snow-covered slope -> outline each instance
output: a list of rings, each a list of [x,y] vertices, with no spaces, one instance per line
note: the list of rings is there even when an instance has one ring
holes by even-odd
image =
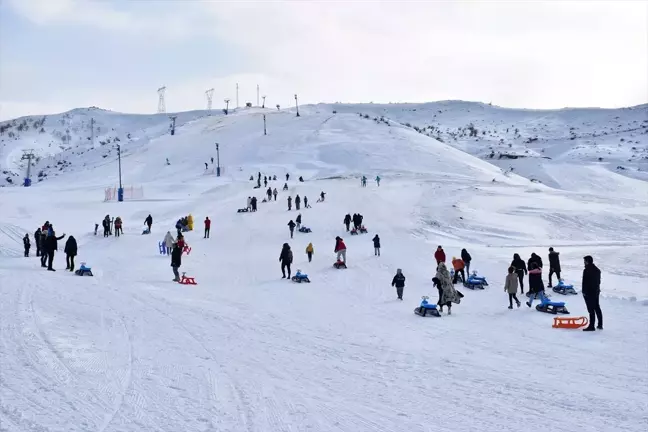
[[[178,128],[175,136],[166,133],[122,144],[123,184],[144,187],[144,199],[103,203],[103,188],[118,183],[115,152],[102,159],[101,149],[56,155],[72,162],[56,176],[28,188],[1,188],[0,198],[0,425],[9,432],[38,431],[263,431],[546,431],[548,421],[570,431],[642,431],[646,425],[647,343],[648,190],[644,181],[622,176],[599,166],[578,165],[564,175],[569,188],[555,189],[503,171],[486,161],[399,125],[388,126],[323,106],[300,108],[301,115],[253,109],[229,115],[199,118]],[[539,253],[545,261],[549,245],[561,252],[564,279],[579,289],[583,255],[592,254],[602,271],[605,330],[591,334],[552,328],[552,316],[525,307],[509,311],[503,281],[513,254]],[[473,256],[472,268],[488,278],[490,285],[485,291],[460,290],[466,295],[450,316],[425,319],[412,314],[424,294],[435,300],[433,251],[441,243],[450,259],[466,247]],[[59,243],[54,273],[43,270],[35,258],[22,258],[22,237],[49,219],[58,234],[74,235],[79,245],[78,261],[93,266],[94,278],[82,278],[63,271],[63,239]],[[169,257],[158,255],[158,243],[178,218],[191,212],[197,229],[186,236],[193,251],[183,257],[181,271],[197,279],[196,287],[173,284]],[[278,257],[284,241],[294,249],[293,267],[309,274],[312,284],[297,284],[281,279]],[[286,225],[298,212],[287,211],[286,198],[307,195],[312,208],[301,210],[304,224],[314,231],[291,238]],[[91,233],[106,213],[124,219],[124,236],[104,238]],[[269,185],[279,190],[278,202],[261,203],[265,188],[255,189],[249,177],[259,172],[279,177]],[[343,216],[362,212],[369,235],[351,236],[344,232]],[[349,269],[332,269],[334,236],[346,239]],[[391,281],[397,267],[407,276],[404,302],[397,300]],[[564,298],[572,316],[587,315],[581,295]],[[236,213],[252,194],[260,199],[257,213]],[[143,220],[149,213],[154,217],[153,235],[141,235]],[[210,240],[202,237],[202,221],[208,215],[213,222]],[[213,175],[217,142],[224,176]],[[382,237],[381,257],[374,256],[372,235]],[[310,241],[315,247],[314,262],[308,263],[304,250]],[[358,176],[368,175],[370,186],[361,189]],[[321,190],[327,192],[324,203],[315,202]],[[377,173],[383,178],[379,188],[372,180]],[[281,191],[287,172],[289,191]],[[268,135],[262,135],[265,113]]]

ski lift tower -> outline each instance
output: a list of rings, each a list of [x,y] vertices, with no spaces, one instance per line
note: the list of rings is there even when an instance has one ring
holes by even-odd
[[[31,186],[31,162],[34,157],[33,150],[34,149],[30,149],[26,150],[23,150],[23,155],[20,160],[27,160],[27,171],[26,176],[24,180],[23,187],[27,187]]]

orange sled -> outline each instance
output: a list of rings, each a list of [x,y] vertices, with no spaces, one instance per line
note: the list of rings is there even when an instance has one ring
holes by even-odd
[[[183,274],[180,281],[179,282],[180,284],[189,285],[197,285],[197,283],[195,281],[194,277],[186,277],[184,273]]]
[[[579,317],[555,317],[554,322],[552,326],[554,328],[565,328],[576,329],[588,325],[588,319],[583,316]]]

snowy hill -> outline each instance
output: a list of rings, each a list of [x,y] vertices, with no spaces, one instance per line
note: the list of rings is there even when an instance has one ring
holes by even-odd
[[[474,149],[430,138],[392,118],[376,122],[356,114],[367,107],[318,105],[300,108],[300,118],[290,111],[251,109],[220,115],[187,117],[171,137],[166,116],[119,130],[139,139],[121,139],[123,184],[144,188],[143,198],[104,202],[104,188],[118,184],[117,155],[106,146],[64,149],[38,164],[67,161],[60,171],[31,187],[0,187],[0,423],[6,431],[186,431],[343,431],[347,432],[510,431],[546,432],[548,420],[569,431],[644,431],[647,378],[647,344],[648,190],[646,182],[620,174],[594,161],[564,159],[541,167],[542,174],[561,178],[560,189],[505,172]],[[602,305],[606,329],[592,333],[552,328],[553,316],[525,306],[509,310],[503,282],[514,252],[526,259],[535,251],[546,261],[550,245],[560,252],[563,278],[580,292],[584,255],[592,255],[602,272]],[[443,244],[449,261],[466,247],[473,257],[472,266],[491,283],[483,292],[456,286],[466,297],[440,318],[421,318],[412,312],[425,294],[436,302],[434,249]],[[47,219],[58,234],[74,235],[80,249],[76,260],[92,266],[95,277],[79,277],[63,270],[65,238],[59,241],[53,272],[45,271],[35,257],[23,258],[22,241]],[[186,214],[192,214],[196,230],[185,234],[192,251],[183,257],[180,271],[196,278],[196,286],[173,284],[169,257],[159,254],[158,241]],[[292,268],[308,273],[311,284],[298,284],[282,279],[278,258],[283,243],[290,243],[294,257]],[[287,225],[299,213],[287,210],[287,197],[308,197],[311,208],[298,211],[312,232],[290,235]],[[93,235],[94,226],[107,214],[124,219],[124,233],[121,237]],[[362,213],[369,234],[350,236],[342,224],[345,213]],[[348,270],[332,269],[334,238],[339,235],[347,242]],[[278,189],[278,201],[262,202],[266,188],[255,189],[257,172],[279,178],[268,185]],[[563,297],[556,293],[574,317],[588,315],[581,295]],[[407,277],[404,301],[397,300],[391,281],[398,267]],[[251,195],[259,199],[258,212],[237,213]],[[154,220],[151,236],[140,234],[148,213]],[[373,235],[381,235],[381,257],[374,256]],[[203,238],[204,217],[212,219],[210,239]],[[305,248],[311,242],[316,250],[312,263],[306,259]],[[362,174],[370,178],[367,188],[359,186]],[[223,176],[213,174],[219,157]],[[327,192],[325,202],[316,202],[321,191]]]

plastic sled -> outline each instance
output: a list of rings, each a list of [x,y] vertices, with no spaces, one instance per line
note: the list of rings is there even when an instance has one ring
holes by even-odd
[[[166,255],[166,247],[164,242],[163,241],[158,243],[159,249],[159,253],[162,255]]]
[[[185,253],[187,254],[185,255],[189,255],[192,249],[187,245],[185,245],[182,252]]]
[[[588,318],[583,316],[579,317],[555,317],[552,327],[555,328],[563,328],[576,329],[588,325]]]
[[[311,229],[307,227],[303,226],[301,227],[300,227],[298,231],[304,233],[310,233],[311,231]]]
[[[185,273],[183,273],[180,281],[179,282],[180,284],[187,285],[197,285],[196,281],[195,281],[194,277],[187,277],[186,278]]]
[[[566,308],[564,302],[556,302],[549,300],[546,297],[540,304],[536,306],[536,310],[547,313],[556,314],[560,313],[561,314],[569,314],[569,312]]]
[[[84,264],[86,263],[82,263],[79,269],[75,271],[75,274],[79,276],[93,276],[91,269],[91,267],[88,267]]]
[[[150,234],[150,230],[148,228],[144,228],[146,229],[143,229],[142,235],[146,235]]]
[[[310,281],[307,274],[301,273],[301,271],[297,269],[297,273],[290,279],[294,282],[300,283],[304,282],[306,283],[310,283]]]
[[[336,261],[333,265],[334,268],[339,269],[346,269],[347,267],[345,263],[346,262],[340,261]]]
[[[484,289],[485,286],[489,286],[485,278],[477,278],[472,275],[470,276],[469,276],[467,280],[463,283],[464,287],[474,290],[477,289]]]
[[[237,210],[237,213],[244,213],[249,212],[249,209],[247,208],[241,208]]]
[[[351,235],[357,235],[359,234],[358,230],[354,228],[354,230],[353,228],[350,232]]]
[[[414,313],[418,315],[423,317],[430,316],[440,317],[441,315],[438,309],[436,304],[429,303],[427,300],[430,298],[427,296],[422,296],[422,300],[419,307],[414,309]]]
[[[368,230],[363,226],[362,225],[359,229],[359,231],[361,234],[368,233]]]
[[[569,285],[565,284],[563,280],[561,279],[557,285],[552,288],[553,291],[560,294],[567,295],[576,295],[577,293],[573,286],[574,285]]]

